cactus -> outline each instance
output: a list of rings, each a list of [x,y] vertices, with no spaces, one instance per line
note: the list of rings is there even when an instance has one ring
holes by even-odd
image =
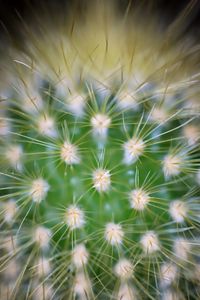
[[[120,300],[149,299],[173,300],[186,299],[199,299],[200,259],[199,255],[200,201],[199,195],[200,175],[199,140],[200,134],[199,120],[200,106],[198,100],[199,92],[198,49],[185,39],[174,40],[174,35],[168,30],[159,31],[155,22],[149,16],[143,23],[139,21],[140,11],[136,10],[133,20],[127,12],[122,18],[114,4],[94,1],[93,5],[86,5],[85,10],[68,12],[67,18],[59,18],[66,13],[59,13],[52,27],[50,15],[36,23],[22,25],[21,36],[25,41],[25,46],[8,41],[8,51],[1,62],[2,71],[0,130],[0,180],[0,243],[0,299],[54,299],[79,300],[110,299]]]

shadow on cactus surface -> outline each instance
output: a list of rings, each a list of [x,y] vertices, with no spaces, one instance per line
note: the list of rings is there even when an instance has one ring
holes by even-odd
[[[78,6],[72,5],[71,10],[66,9],[35,14],[28,22],[20,18],[19,37],[15,39],[6,32],[5,43],[1,47],[0,75],[1,79],[0,128],[0,300],[6,300],[55,300],[99,300],[137,300],[156,299],[165,300],[200,299],[200,143],[200,124],[199,47],[190,36],[181,36],[181,25],[188,12],[194,9],[190,3],[176,20],[168,26],[159,27],[157,16],[145,13],[131,1],[122,14],[115,1],[86,1]]]

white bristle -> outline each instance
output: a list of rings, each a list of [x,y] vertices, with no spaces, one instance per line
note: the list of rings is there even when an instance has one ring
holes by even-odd
[[[120,224],[110,223],[109,222],[106,226],[105,233],[105,238],[109,244],[110,243],[112,246],[116,245],[120,245],[122,242],[124,235],[124,233]]]
[[[142,211],[146,207],[150,200],[150,198],[149,196],[144,190],[140,189],[134,189],[136,190],[132,190],[129,196],[130,203],[131,207],[132,208],[136,210]]]
[[[118,261],[118,262],[115,266],[114,271],[117,277],[121,279],[121,280],[125,280],[130,279],[133,275],[134,268],[133,267],[132,263],[128,260],[124,258],[123,258]]]
[[[150,116],[150,120],[151,120],[156,123],[158,124],[162,124],[167,120],[168,116],[166,109],[163,108],[165,107],[154,107],[152,111]]]
[[[186,262],[191,251],[191,246],[188,240],[180,237],[181,238],[176,238],[174,241],[173,248],[173,252],[178,259]]]
[[[190,125],[185,126],[183,129],[183,134],[187,141],[189,146],[193,146],[194,145],[199,141],[200,137],[200,128],[198,126],[192,125],[188,124]]]
[[[159,250],[160,250],[160,244],[156,233],[152,231],[148,231],[142,236],[140,242],[142,246],[143,251],[147,254],[151,254]]]
[[[121,92],[117,98],[117,104],[121,110],[128,110],[130,109],[137,110],[138,106],[138,104],[135,98],[135,96],[130,93],[126,92]]]
[[[81,273],[77,273],[74,280],[74,294],[80,298],[78,299],[85,300],[89,299],[90,289],[91,291],[91,285],[90,281],[87,276],[86,276],[84,272],[79,272]]]
[[[38,226],[35,230],[33,234],[33,240],[39,247],[43,248],[47,248],[49,245],[49,244],[51,237],[51,231],[49,229],[42,226]]]
[[[53,138],[57,137],[57,132],[55,126],[55,120],[51,117],[45,114],[46,115],[41,115],[37,120],[37,129],[38,131],[41,135]]]
[[[72,255],[72,261],[76,268],[81,268],[87,264],[89,256],[88,251],[86,249],[84,244],[78,244],[78,246],[77,244],[73,250]]]
[[[178,200],[171,202],[170,205],[169,212],[172,218],[175,222],[180,223],[184,222],[185,219],[187,215],[188,209],[187,204],[185,202]]]
[[[84,115],[84,111],[86,104],[86,99],[84,95],[78,94],[72,94],[71,96],[70,94],[66,101],[67,105],[67,109],[74,115],[77,117],[82,117]]]
[[[62,146],[61,149],[61,153],[60,151],[61,158],[67,165],[71,165],[80,163],[80,158],[78,148],[77,146],[71,143],[66,141]]]
[[[111,124],[111,120],[109,116],[105,114],[101,113],[98,113],[91,118],[91,123],[94,135],[98,136],[102,138],[105,138],[107,135],[108,130]]]
[[[110,171],[108,170],[102,169],[98,169],[93,172],[93,185],[95,189],[99,192],[104,192],[110,189],[111,181],[110,176],[111,178]]]
[[[51,268],[50,263],[48,259],[44,257],[40,257],[42,258],[39,258],[37,265],[37,268],[36,273],[39,278],[41,278],[47,276],[48,276],[49,272],[50,274]]]
[[[12,223],[15,219],[16,214],[18,210],[18,208],[15,200],[10,200],[7,202],[3,203],[4,220],[8,223]]]
[[[176,176],[180,174],[181,172],[182,163],[183,163],[181,158],[179,156],[175,155],[173,155],[169,154],[164,157],[163,164],[163,171],[166,178],[173,176]]]
[[[78,207],[74,205],[73,205],[68,208],[67,208],[65,216],[66,223],[71,230],[78,229],[78,228],[82,228],[84,226],[85,222],[84,212]]]
[[[170,262],[169,263],[165,263],[161,265],[160,276],[160,283],[162,287],[166,287],[170,285],[176,281],[178,271],[176,265]]]
[[[137,138],[133,137],[133,138],[124,143],[123,147],[124,151],[124,163],[128,165],[133,163],[137,161],[139,157],[143,154],[145,147],[145,145],[142,139]]]
[[[28,94],[25,92],[23,96],[23,92],[22,92],[20,100],[22,101],[22,109],[26,112],[30,114],[38,114],[43,108],[44,104],[42,99],[40,95],[31,88],[30,87]]]
[[[49,184],[43,178],[40,178],[33,180],[30,187],[29,194],[33,201],[37,203],[39,203],[46,198],[48,192],[50,188]]]
[[[21,171],[22,169],[22,164],[23,150],[21,145],[9,145],[6,150],[5,153],[5,157],[12,168],[17,169],[15,170]]]

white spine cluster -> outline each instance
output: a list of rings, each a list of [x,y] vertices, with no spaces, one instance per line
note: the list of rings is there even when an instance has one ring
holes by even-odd
[[[142,189],[134,189],[136,190],[132,190],[129,196],[130,204],[133,209],[141,211],[144,210],[148,203],[149,203],[150,199],[149,195]]]
[[[199,127],[198,127],[194,125],[188,125],[184,127],[183,131],[184,137],[185,137],[187,141],[189,146],[193,146],[199,141],[200,137],[200,131]]]
[[[78,148],[77,146],[69,142],[65,141],[61,148],[60,153],[61,158],[67,165],[71,165],[80,163],[80,158]]]
[[[121,92],[118,97],[117,99],[117,103],[120,109],[123,110],[127,110],[131,109],[136,110],[138,108],[138,104],[133,94],[132,96],[131,93],[123,92],[123,93]]]
[[[44,278],[42,277],[48,276],[49,272],[50,274],[51,268],[50,263],[48,259],[44,257],[40,257],[42,258],[39,258],[37,265],[37,271],[36,273],[39,278]]]
[[[145,254],[152,254],[159,250],[160,250],[160,244],[157,235],[154,231],[148,231],[142,236],[140,242],[142,247]]]
[[[46,114],[42,114],[37,120],[37,129],[38,131],[41,135],[53,138],[57,137],[57,132],[55,128],[55,123],[54,119]]]
[[[31,197],[34,202],[39,203],[46,198],[48,192],[50,188],[49,184],[43,178],[39,178],[34,180],[33,180],[30,187],[29,192],[30,197]]]
[[[167,120],[168,116],[166,109],[163,108],[165,107],[154,107],[154,108],[151,113],[150,117],[150,121],[151,120],[156,123],[158,124],[162,124]]]
[[[22,170],[22,164],[23,150],[21,145],[11,145],[6,149],[5,153],[5,157],[8,162],[12,168],[17,170],[20,171]]]
[[[176,265],[170,262],[171,263],[165,263],[161,266],[160,275],[160,283],[161,287],[166,287],[172,284],[176,280],[178,271]]]
[[[84,212],[78,207],[74,205],[73,205],[68,208],[67,208],[65,216],[66,223],[71,230],[78,229],[78,228],[82,228],[84,226],[85,222]]]
[[[10,223],[12,223],[13,222],[15,217],[18,210],[18,208],[15,200],[10,200],[8,201],[3,204],[3,208],[4,218],[5,222]]]
[[[124,236],[124,233],[120,224],[110,223],[109,222],[106,226],[105,231],[105,238],[107,242],[113,246],[117,246],[121,244]]]
[[[77,117],[82,117],[84,114],[84,110],[86,105],[86,101],[85,96],[84,96],[80,94],[73,94],[68,97],[66,102],[67,104],[67,108],[71,113]]]
[[[72,255],[72,261],[76,268],[78,269],[82,268],[87,264],[89,256],[88,251],[86,249],[84,244],[78,244],[78,246],[77,244],[73,250]]]
[[[118,261],[118,262],[115,266],[114,271],[117,277],[121,279],[119,280],[126,280],[130,279],[133,275],[133,271],[134,269],[132,263],[128,260],[124,258],[123,258]]]
[[[42,226],[38,226],[35,230],[33,234],[33,241],[41,248],[47,248],[49,245],[50,240],[51,236],[51,231],[49,229]]]
[[[178,200],[171,202],[170,205],[169,212],[172,218],[175,222],[180,223],[184,222],[184,221],[187,216],[188,208],[185,202]]]
[[[109,190],[111,183],[111,177],[110,172],[109,170],[101,169],[102,168],[95,170],[93,173],[93,185],[95,189],[99,192],[107,192],[105,191]]]
[[[166,178],[168,178],[172,176],[176,176],[180,174],[182,169],[182,166],[183,162],[181,158],[177,155],[175,155],[169,154],[165,156],[163,162],[163,171]]]
[[[105,114],[101,113],[98,113],[91,118],[91,123],[94,135],[98,136],[102,138],[105,138],[107,136],[108,130],[111,124],[111,120],[109,116]]]
[[[91,284],[89,279],[83,271],[80,271],[82,272],[76,274],[74,282],[74,294],[80,298],[81,300],[85,300],[89,299],[89,296],[91,288]]]
[[[182,261],[184,262],[184,261],[186,262],[191,251],[191,245],[187,239],[183,238],[179,237],[181,238],[176,238],[174,241],[173,247],[173,251],[176,257],[177,258]]]
[[[123,147],[124,151],[124,163],[128,165],[129,165],[137,161],[139,157],[143,154],[145,147],[145,145],[143,141],[144,140],[134,137],[133,138],[124,143]]]

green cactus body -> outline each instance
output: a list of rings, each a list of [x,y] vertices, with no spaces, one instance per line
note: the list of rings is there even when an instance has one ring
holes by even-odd
[[[134,23],[123,41],[119,40],[121,33],[128,30],[129,20],[125,25],[111,17],[106,32],[103,25],[103,10],[98,11],[98,16],[96,25],[93,17],[83,26],[79,20],[72,35],[69,21],[65,35],[59,27],[44,34],[33,31],[24,51],[17,49],[10,56],[10,68],[4,91],[9,95],[1,103],[2,107],[0,123],[1,159],[1,190],[0,272],[1,279],[0,299],[78,299],[82,300],[107,299],[125,300],[138,299],[199,299],[199,276],[200,272],[199,255],[199,130],[198,72],[186,64],[185,59],[190,57],[188,48],[179,57],[180,45],[163,51],[164,42],[159,37],[147,48],[152,33],[145,32],[143,27],[135,29]],[[130,54],[137,44],[135,56]],[[83,44],[84,37],[88,34],[87,43]],[[138,34],[142,36],[138,43],[136,38]],[[107,33],[108,45],[104,40]]]

